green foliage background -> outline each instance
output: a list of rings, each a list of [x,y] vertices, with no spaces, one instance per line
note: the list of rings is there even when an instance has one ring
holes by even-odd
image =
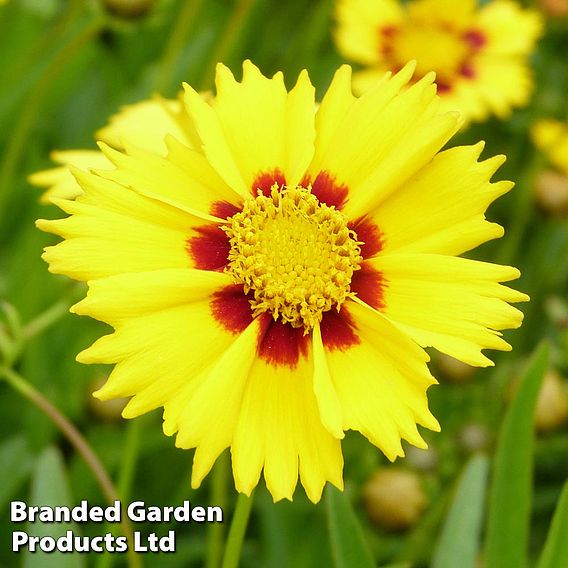
[[[35,218],[59,216],[55,208],[38,204],[39,191],[28,184],[25,175],[48,166],[50,149],[94,148],[93,133],[121,106],[159,93],[175,97],[182,80],[202,89],[211,89],[215,62],[221,59],[238,75],[243,58],[251,58],[266,75],[282,69],[290,86],[301,69],[306,67],[321,96],[340,62],[331,38],[333,4],[332,0],[158,0],[146,18],[127,20],[105,14],[102,4],[93,0],[11,0],[0,8],[0,293],[4,303],[0,332],[20,350],[13,358],[13,367],[76,424],[105,464],[125,500],[142,499],[148,504],[175,505],[186,499],[203,504],[211,503],[212,477],[197,492],[188,488],[192,453],[175,449],[173,440],[162,435],[159,411],[129,423],[119,419],[103,419],[89,395],[108,369],[76,364],[74,355],[107,330],[102,324],[67,314],[42,333],[18,343],[18,320],[24,327],[61,299],[69,306],[82,292],[65,278],[50,275],[40,256],[42,248],[56,240],[34,229]],[[258,488],[240,564],[247,567],[367,566],[368,554],[362,551],[367,542],[376,564],[472,568],[481,546],[476,534],[487,534],[487,568],[521,568],[525,560],[522,541],[500,538],[523,527],[508,527],[508,519],[530,522],[528,565],[535,567],[568,471],[568,428],[538,437],[533,450],[532,406],[548,359],[542,350],[527,374],[526,361],[542,338],[550,344],[550,365],[568,373],[568,225],[565,217],[546,216],[534,204],[534,179],[547,162],[535,152],[527,132],[535,119],[545,117],[568,118],[568,23],[551,20],[533,59],[537,86],[531,107],[516,112],[508,122],[491,121],[463,131],[451,145],[487,140],[485,157],[504,152],[509,159],[498,175],[517,182],[516,189],[493,205],[488,216],[506,227],[506,236],[475,251],[475,257],[518,266],[524,274],[517,287],[531,295],[523,328],[507,335],[515,350],[509,354],[495,354],[496,368],[477,371],[473,380],[455,385],[433,366],[442,384],[431,391],[431,405],[443,428],[441,434],[425,433],[436,459],[428,469],[416,453],[398,465],[419,472],[430,502],[425,513],[408,532],[390,534],[370,524],[361,503],[361,488],[371,474],[387,463],[378,451],[357,435],[349,435],[344,446],[347,499],[329,494],[327,507],[310,505],[300,488],[293,503],[273,504],[264,487]],[[8,511],[9,500],[74,504],[83,499],[102,505],[105,501],[90,471],[52,422],[5,382],[0,382],[0,566],[125,566],[124,555],[13,555],[10,551],[11,530]],[[172,527],[177,530],[177,554],[144,558],[148,567],[202,566],[215,538],[203,524],[143,527],[164,534]],[[483,455],[470,460],[471,450],[463,441],[464,428],[473,424],[487,434]],[[568,566],[558,541],[550,541],[540,568]],[[568,498],[563,497],[555,527],[559,535],[567,525]],[[511,381],[524,374],[524,379],[506,420]],[[225,510],[228,520],[236,501],[233,487],[227,479]],[[80,534],[97,535],[103,527],[91,523],[79,527]],[[222,488],[222,470],[215,478]],[[229,468],[226,458],[218,469]]]

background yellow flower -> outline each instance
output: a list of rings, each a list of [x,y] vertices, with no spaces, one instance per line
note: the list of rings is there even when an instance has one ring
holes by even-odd
[[[532,91],[532,79],[527,59],[534,49],[535,43],[542,32],[542,22],[537,12],[522,9],[514,0],[493,0],[482,6],[475,0],[452,1],[448,0],[412,0],[406,4],[394,0],[337,0],[335,37],[338,48],[344,57],[365,67],[354,75],[354,84],[358,92],[366,90],[386,71],[398,71],[408,60],[417,60],[417,78],[433,70],[437,75],[438,91],[447,110],[459,110],[467,120],[481,121],[494,114],[503,119],[509,116],[513,107],[526,106]]]
[[[173,135],[190,146],[193,134],[188,118],[182,115],[182,107],[178,101],[157,98],[125,107],[110,119],[109,123],[95,133],[95,139],[117,149],[123,149],[131,145],[162,154],[166,152],[165,139],[166,135]],[[48,189],[41,195],[41,202],[48,203],[53,198],[72,199],[81,194],[82,190],[73,175],[72,170],[88,171],[92,169],[112,169],[112,164],[101,151],[93,150],[65,150],[52,152],[51,157],[60,167],[43,170],[29,176],[29,182],[39,187]]]
[[[552,165],[566,175],[568,175],[568,123],[564,123],[556,120],[539,120],[533,125],[531,134],[534,142],[539,149],[544,153]]]

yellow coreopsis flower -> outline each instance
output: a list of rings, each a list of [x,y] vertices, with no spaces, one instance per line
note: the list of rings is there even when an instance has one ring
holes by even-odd
[[[123,107],[119,113],[110,118],[109,123],[95,134],[95,138],[118,150],[122,150],[130,144],[152,152],[166,155],[165,137],[169,134],[191,146],[195,133],[180,101],[156,98]],[[82,193],[82,189],[71,172],[72,167],[86,172],[92,169],[112,169],[113,165],[100,150],[74,149],[76,150],[54,151],[51,155],[52,160],[60,166],[37,172],[29,176],[29,182],[46,190],[41,197],[41,202],[49,203],[52,197],[67,199],[73,199]]]
[[[507,117],[513,107],[527,105],[532,89],[532,79],[526,58],[533,50],[542,28],[541,18],[537,12],[523,9],[513,0],[493,0],[478,8],[476,0],[412,0],[406,4],[393,0],[337,0],[337,26],[335,36],[338,48],[345,57],[367,68],[354,74],[354,88],[361,93],[371,86],[388,70],[397,71],[409,60],[417,60],[417,79],[433,70],[437,75],[438,91],[447,110],[459,110],[466,120],[482,121],[494,114],[501,118]]]
[[[247,494],[258,484],[262,470],[273,499],[292,498],[299,477],[311,501],[318,502],[326,481],[343,488],[341,440],[346,430],[359,430],[391,460],[403,455],[401,439],[425,448],[416,424],[439,431],[439,424],[427,408],[426,389],[436,382],[428,370],[425,346],[432,346],[471,365],[492,365],[481,349],[510,349],[498,330],[519,327],[523,314],[506,302],[524,301],[528,297],[499,283],[519,277],[517,269],[464,259],[456,256],[486,241],[503,235],[503,228],[484,219],[487,205],[513,186],[509,181],[489,182],[504,157],[477,162],[483,144],[440,151],[460,126],[457,113],[440,113],[432,73],[408,87],[414,69],[411,64],[393,77],[386,76],[359,99],[351,94],[351,68],[340,68],[316,112],[313,88],[305,71],[288,93],[281,73],[266,79],[252,63],[245,62],[242,82],[237,82],[226,66],[217,67],[217,98],[207,101],[187,85],[184,104],[200,141],[191,148],[176,136],[166,137],[167,156],[128,146],[124,153],[101,146],[116,169],[94,173],[74,172],[84,192],[75,200],[53,199],[70,216],[60,220],[38,220],[38,226],[65,239],[43,253],[51,271],[89,282],[89,294],[71,310],[107,322],[116,329],[77,356],[80,362],[116,364],[106,385],[95,394],[98,398],[132,397],[123,413],[128,419],[163,405],[165,430],[181,448],[196,448],[191,485],[198,487],[221,452],[230,446],[236,489]]]

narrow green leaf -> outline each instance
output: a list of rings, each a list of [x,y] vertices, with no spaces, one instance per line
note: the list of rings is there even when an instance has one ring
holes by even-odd
[[[364,537],[363,531],[345,493],[340,491],[330,485],[326,490],[326,506],[331,546],[335,568],[372,568],[376,566]]]
[[[433,557],[432,568],[474,568],[478,551],[487,482],[489,463],[488,457],[481,455],[476,455],[468,462],[458,483],[454,499],[444,525],[441,536]]]
[[[486,568],[526,568],[532,491],[532,465],[534,446],[534,411],[543,376],[548,366],[548,347],[542,344],[532,358],[527,370],[520,383],[518,391],[505,416],[499,436],[495,457],[490,495],[486,548]]]
[[[65,465],[59,451],[53,447],[49,447],[38,458],[33,475],[31,493],[28,504],[43,506],[73,506],[68,483]],[[66,553],[57,551],[49,553],[38,551],[34,553],[26,551],[23,560],[23,568],[83,568],[85,564],[85,556],[80,553]],[[80,535],[76,523],[43,523],[38,520],[33,523],[28,523],[26,530],[28,535],[41,537],[48,536],[56,539],[66,534],[69,529],[76,535]]]
[[[32,467],[33,457],[27,442],[23,436],[17,436],[7,440],[0,445],[0,463],[2,466],[0,469],[0,510],[4,510],[6,504],[29,475]]]
[[[563,488],[549,531],[544,548],[536,568],[563,568],[568,567],[568,483],[567,481]]]
[[[380,567],[383,568],[412,568],[412,566],[410,563],[404,562],[402,563],[390,564],[386,566]]]

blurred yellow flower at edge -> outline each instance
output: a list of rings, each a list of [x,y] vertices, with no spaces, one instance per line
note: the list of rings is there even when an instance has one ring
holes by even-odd
[[[474,366],[492,365],[481,349],[510,350],[499,330],[519,327],[523,314],[508,303],[528,300],[526,295],[499,284],[519,277],[517,269],[457,257],[461,254],[504,233],[501,227],[486,220],[484,212],[492,201],[512,188],[508,181],[489,182],[505,157],[477,161],[484,144],[441,150],[460,127],[458,114],[441,112],[432,73],[413,83],[413,64],[381,80],[361,97],[351,95],[351,69],[344,65],[337,72],[316,113],[313,87],[305,71],[288,93],[281,72],[268,79],[248,60],[240,83],[224,65],[217,66],[217,96],[207,101],[187,85],[183,104],[194,143],[174,131],[165,137],[166,154],[127,144],[122,152],[101,146],[115,170],[74,173],[84,193],[74,200],[51,198],[69,217],[38,221],[39,228],[63,237],[63,242],[44,250],[50,271],[88,282],[88,295],[71,310],[111,324],[114,331],[77,356],[80,362],[115,364],[107,383],[95,395],[101,399],[132,396],[123,414],[127,419],[164,406],[164,430],[181,448],[195,448],[191,485],[198,487],[221,452],[230,447],[236,489],[249,495],[263,473],[273,499],[292,498],[299,477],[311,501],[318,502],[326,481],[343,488],[341,440],[348,429],[361,432],[391,460],[404,455],[400,440],[426,448],[416,424],[437,431],[440,426],[428,409],[426,391],[435,381],[428,369],[427,345]]]
[[[164,139],[168,133],[173,135],[187,144],[191,144],[191,138],[195,136],[188,118],[183,112],[181,102],[177,100],[168,100],[157,98],[126,106],[110,120],[108,125],[96,132],[95,139],[101,141],[116,149],[121,150],[132,144],[147,151],[166,154]],[[41,202],[48,203],[52,197],[68,199],[72,199],[81,194],[82,190],[72,173],[71,168],[87,171],[91,169],[112,169],[113,165],[101,151],[77,149],[51,152],[51,159],[61,166],[37,172],[29,176],[29,182],[39,187],[47,189],[41,197]]]
[[[553,168],[547,167],[537,175],[535,183],[535,198],[538,205],[546,212],[553,215],[566,215],[568,211],[568,123],[552,119],[542,119],[535,122],[531,129],[531,136],[534,144],[542,153]]]
[[[523,9],[512,0],[493,0],[479,8],[476,0],[412,0],[406,4],[393,0],[337,0],[335,39],[339,50],[345,58],[366,67],[354,74],[354,86],[359,93],[369,88],[387,71],[398,71],[408,60],[417,59],[417,78],[433,70],[437,75],[438,90],[446,110],[459,110],[467,121],[484,121],[493,113],[500,118],[508,117],[512,108],[528,105],[532,89],[532,77],[527,61],[542,30],[541,17],[537,12]]]
[[[551,119],[544,119],[536,122],[531,129],[531,135],[534,143],[546,156],[550,162],[564,174],[568,176],[568,123],[563,122]]]

